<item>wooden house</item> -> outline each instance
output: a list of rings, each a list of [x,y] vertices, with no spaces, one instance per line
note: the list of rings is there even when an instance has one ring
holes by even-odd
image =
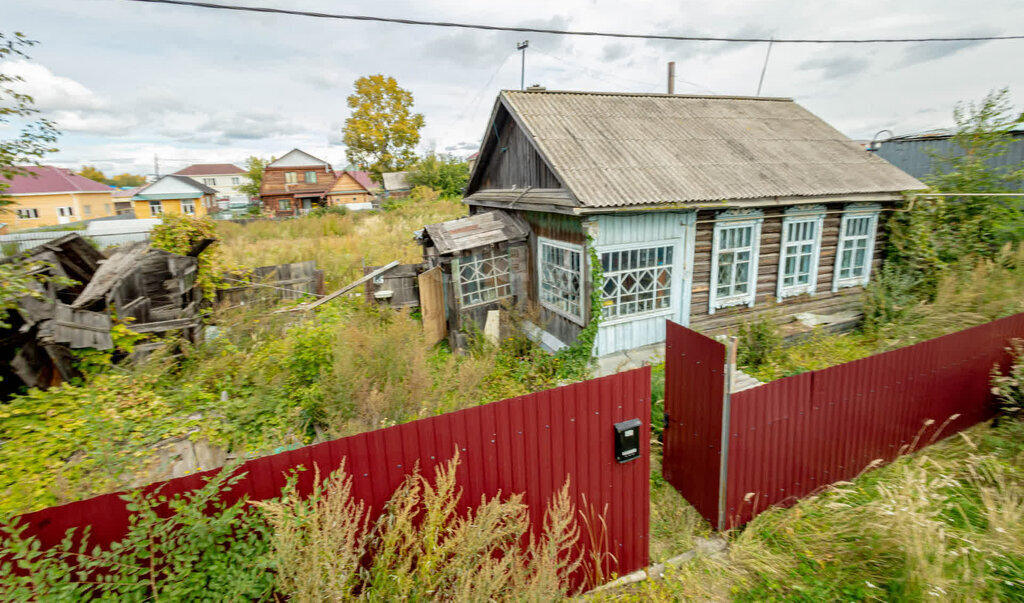
[[[883,247],[879,232],[886,212],[903,207],[904,192],[925,187],[917,180],[870,153],[790,99],[569,92],[532,90],[502,92],[496,100],[465,195],[471,215],[500,208],[528,225],[528,259],[522,281],[528,300],[538,306],[547,339],[569,345],[594,317],[590,291],[598,287],[600,320],[595,353],[605,355],[664,341],[666,318],[714,334],[761,315],[789,323],[798,314],[834,315],[859,309],[861,291],[878,268]],[[593,283],[592,259],[600,263],[601,281]]]
[[[219,208],[216,204],[217,190],[188,177],[170,174],[162,177],[150,184],[137,190],[132,198],[136,218],[159,218],[166,214],[175,214],[196,217],[203,217],[216,212]]]
[[[260,190],[260,198],[265,211],[279,217],[303,215],[316,207],[326,206],[328,198],[328,193],[337,181],[337,176],[328,163],[296,148],[269,164],[265,167]]]
[[[377,188],[366,171],[352,171],[344,170],[338,172],[334,183],[327,194],[327,205],[332,206],[341,206],[353,211],[372,209],[376,196],[374,190]]]

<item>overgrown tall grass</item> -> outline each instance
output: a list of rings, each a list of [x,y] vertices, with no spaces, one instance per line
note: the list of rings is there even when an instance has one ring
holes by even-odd
[[[382,265],[396,260],[402,263],[420,262],[422,255],[421,247],[413,241],[413,233],[426,225],[456,218],[466,214],[466,207],[457,200],[419,199],[399,205],[391,211],[369,213],[329,214],[278,221],[258,221],[243,225],[227,222],[217,222],[217,231],[221,241],[221,251],[225,265],[251,267],[315,260],[319,269],[325,270],[325,285],[328,290],[336,289],[361,276],[363,265]]]
[[[742,531],[731,535],[729,552],[721,557],[699,557],[666,575],[665,581],[646,583],[603,596],[610,599],[667,601],[682,600],[791,601],[873,600],[884,601],[1024,601],[1024,421],[1007,421],[994,428],[982,424],[919,452],[802,501],[791,509],[775,509],[758,516]]]

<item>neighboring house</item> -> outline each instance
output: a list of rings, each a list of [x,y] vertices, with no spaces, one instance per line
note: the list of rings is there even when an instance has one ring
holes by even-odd
[[[338,171],[336,180],[327,195],[328,205],[345,207],[351,210],[361,210],[372,209],[376,196],[374,191],[377,187],[366,171]]]
[[[7,230],[14,231],[69,223],[88,219],[115,215],[113,191],[111,187],[76,174],[67,169],[50,166],[25,166],[29,174],[17,176],[10,180],[0,177],[0,181],[9,184],[8,188],[0,193],[11,197],[15,204],[7,207],[0,221],[7,223]]]
[[[127,214],[134,211],[134,207],[132,199],[145,185],[127,189],[115,189],[112,194],[114,201],[115,211],[117,215]]]
[[[166,214],[181,214],[196,217],[203,217],[217,210],[216,199],[218,192],[212,188],[186,176],[166,175],[137,191],[133,198],[135,218],[158,218]]]
[[[409,196],[412,187],[408,180],[409,172],[405,171],[396,172],[382,173],[383,193],[385,198],[399,198]]]
[[[327,195],[336,182],[337,178],[329,163],[296,148],[268,165],[264,171],[260,192],[260,197],[264,210],[279,216],[295,216],[307,213],[313,208],[327,205]]]
[[[470,172],[474,169],[479,157],[479,151],[472,153],[467,159],[468,168]]]
[[[719,333],[744,321],[763,317],[785,323],[799,313],[834,315],[859,309],[862,291],[879,264],[883,242],[878,239],[885,212],[903,206],[903,191],[924,189],[917,180],[870,153],[790,99],[503,90],[496,101],[466,193],[471,215],[498,208],[529,225],[526,274],[507,275],[512,258],[499,247],[485,245],[460,252],[475,270],[456,278],[455,288],[466,292],[496,282],[522,280],[527,300],[539,307],[544,339],[552,348],[571,343],[592,319],[591,290],[599,288],[601,319],[595,349],[600,356],[664,341],[666,318],[705,332]],[[492,306],[509,297],[512,287],[504,287],[486,299]],[[591,256],[601,262],[602,281],[592,283]]]
[[[963,150],[952,142],[953,132],[939,132],[899,136],[875,143],[871,149],[884,159],[916,178],[923,178],[935,172],[943,163],[935,157],[963,156]],[[1006,153],[987,162],[990,167],[1009,172],[1021,169],[1024,164],[1024,130],[1010,132],[1010,142],[1005,148]]]
[[[219,208],[226,209],[233,200],[232,197],[239,198],[247,198],[236,189],[246,182],[246,171],[232,164],[195,164],[174,173],[176,175],[189,177],[217,191],[217,200]]]

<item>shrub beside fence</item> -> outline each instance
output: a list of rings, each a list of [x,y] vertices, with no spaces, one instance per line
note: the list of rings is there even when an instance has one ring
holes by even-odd
[[[529,509],[532,529],[540,534],[546,504],[569,478],[571,499],[583,513],[595,508],[607,524],[605,551],[605,575],[622,574],[645,567],[648,562],[649,518],[649,463],[650,369],[646,368],[458,411],[248,461],[238,469],[247,475],[223,497],[231,503],[246,495],[251,501],[277,498],[293,468],[318,466],[322,476],[337,469],[345,458],[345,471],[352,476],[354,497],[365,501],[376,517],[405,476],[418,467],[423,474],[432,476],[436,466],[450,459],[458,448],[461,462],[457,475],[462,510],[478,504],[482,497],[522,492]],[[91,526],[90,543],[104,546],[125,536],[130,515],[120,495],[109,494],[24,515],[18,519],[28,525],[25,535],[38,537],[45,548],[57,545],[69,529]],[[615,462],[614,423],[641,418],[641,459],[621,464]],[[214,470],[146,487],[168,497],[198,489]],[[313,485],[313,470],[300,472],[297,485],[300,494],[309,495]],[[585,534],[580,541],[585,553],[591,552],[591,541]]]
[[[724,346],[680,326],[670,323],[667,356],[666,379],[666,408],[672,427],[666,430],[665,477],[686,496],[713,525],[740,526],[771,505],[787,505],[829,484],[853,478],[872,465],[887,462],[991,417],[994,409],[988,379],[995,363],[1006,369],[1009,359],[1006,348],[1012,338],[1024,338],[1024,313],[927,341],[826,369],[782,379],[730,396],[728,413],[723,415],[724,399],[706,400],[702,394],[692,395],[685,381],[694,382],[694,372],[703,379],[723,381]],[[707,466],[712,456],[719,465],[723,454],[728,459],[724,491],[718,472]],[[706,502],[712,492],[724,498],[724,510]],[[681,479],[674,474],[698,463],[694,477]],[[692,430],[702,432],[709,441],[685,441]],[[723,447],[720,436],[723,418],[727,419],[728,439]],[[676,413],[692,423],[677,422]],[[691,341],[689,349],[675,347]],[[696,407],[704,409],[701,415],[693,414]],[[691,344],[704,338],[701,347]]]

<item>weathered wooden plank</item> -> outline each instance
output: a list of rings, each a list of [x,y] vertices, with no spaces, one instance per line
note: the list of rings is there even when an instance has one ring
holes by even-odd
[[[418,280],[425,340],[430,344],[437,343],[447,335],[447,325],[445,315],[445,298],[443,290],[443,273],[441,267],[435,267],[419,275]]]
[[[301,304],[295,307],[279,310],[276,312],[284,312],[302,310],[311,310],[341,295],[370,280],[379,274],[383,274],[395,266],[399,265],[399,261],[394,261],[380,269],[362,277],[356,281],[310,304]]]

